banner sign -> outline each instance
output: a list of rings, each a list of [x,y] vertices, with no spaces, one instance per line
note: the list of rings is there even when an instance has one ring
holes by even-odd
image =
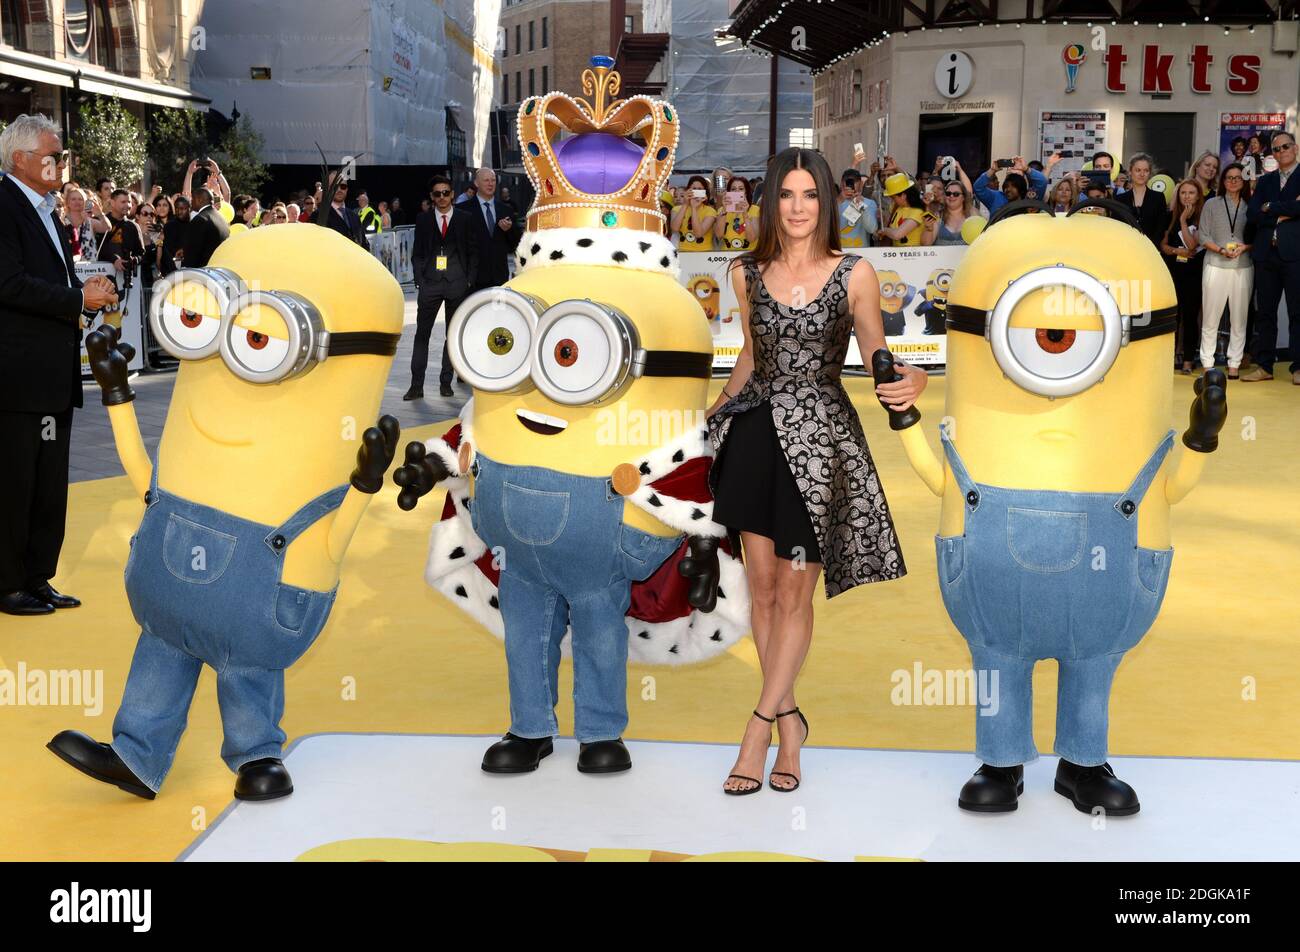
[[[414,238],[414,225],[396,227],[382,233],[367,235],[367,241],[372,254],[376,255],[400,284],[411,284],[414,280],[412,259]]]
[[[120,328],[120,340],[130,344],[135,350],[135,355],[129,363],[128,368],[133,371],[144,370],[145,353],[143,327],[148,318],[144,311],[142,289],[138,273],[126,298],[119,298],[118,309],[113,311],[105,310],[96,317],[91,329],[107,324]],[[96,275],[104,275],[115,281],[118,277],[112,262],[79,261],[74,264],[77,276],[83,283]],[[82,373],[83,377],[91,377],[91,372],[83,336],[80,352]]]
[[[946,362],[945,312],[947,291],[953,271],[966,251],[966,246],[856,248],[850,252],[867,258],[876,270],[881,290],[881,310],[887,345],[898,358],[917,365],[937,365]],[[740,310],[727,271],[727,264],[739,252],[678,252],[679,279],[705,311],[714,339],[714,368],[733,367],[743,344]],[[856,341],[850,340],[845,366],[864,366]]]

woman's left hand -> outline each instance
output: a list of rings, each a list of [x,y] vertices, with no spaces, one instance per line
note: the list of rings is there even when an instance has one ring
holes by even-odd
[[[928,384],[928,374],[920,369],[896,360],[894,364],[902,379],[890,383],[878,385],[875,389],[877,396],[891,409],[901,411],[910,408],[917,400]]]

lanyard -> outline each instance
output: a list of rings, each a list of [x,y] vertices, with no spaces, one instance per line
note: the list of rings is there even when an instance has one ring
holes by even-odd
[[[1230,232],[1235,238],[1235,223],[1238,219],[1240,215],[1240,210],[1242,202],[1238,198],[1237,205],[1237,212],[1235,216],[1228,208],[1227,195],[1222,197],[1225,207],[1225,212],[1228,218],[1230,226]]]

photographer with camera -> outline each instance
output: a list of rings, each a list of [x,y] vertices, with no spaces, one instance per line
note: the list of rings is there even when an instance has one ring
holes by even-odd
[[[100,243],[97,259],[102,262],[112,262],[118,274],[117,285],[121,290],[125,278],[133,276],[145,253],[144,241],[137,224],[128,217],[130,196],[127,190],[119,188],[113,190],[105,217],[109,227]]]

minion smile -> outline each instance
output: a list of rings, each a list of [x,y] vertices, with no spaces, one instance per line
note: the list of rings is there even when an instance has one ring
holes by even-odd
[[[563,419],[518,408],[516,415],[522,425],[529,430],[540,435],[553,435],[561,432],[567,428],[568,422]]]
[[[222,439],[205,430],[197,421],[191,409],[187,406],[186,411],[187,419],[196,432],[211,442],[225,446],[244,446],[251,445],[252,440],[240,440]]]

